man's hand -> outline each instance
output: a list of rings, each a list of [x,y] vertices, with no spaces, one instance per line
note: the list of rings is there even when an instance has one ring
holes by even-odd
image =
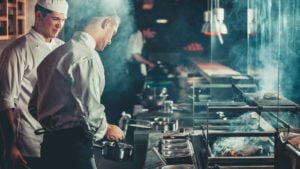
[[[113,141],[119,141],[123,139],[124,138],[124,134],[123,132],[118,126],[109,124],[108,127],[106,134],[107,135],[105,135],[108,140]]]
[[[145,38],[150,39],[155,37],[156,36],[156,32],[153,31],[149,28],[142,30],[142,33]]]
[[[153,63],[149,61],[147,64],[150,68],[151,69],[153,69],[156,65]]]
[[[24,159],[20,151],[17,147],[18,146],[13,145],[11,149],[9,150],[8,151],[9,154],[8,154],[13,163],[14,166],[20,166],[25,167],[27,166],[27,162]]]

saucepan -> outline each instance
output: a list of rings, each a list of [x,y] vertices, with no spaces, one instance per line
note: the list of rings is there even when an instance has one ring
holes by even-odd
[[[151,110],[156,110],[162,107],[164,102],[167,98],[168,96],[168,92],[167,88],[163,87],[151,87],[147,86],[144,90],[143,88],[143,92],[140,94],[138,96],[140,100],[142,105],[147,108]]]
[[[192,165],[188,164],[182,164],[178,165],[167,165],[162,167],[162,169],[194,169],[196,168]]]
[[[97,151],[97,153],[107,159],[115,161],[131,161],[132,159],[133,153],[133,149],[134,149],[132,145],[122,142],[104,141],[100,141],[102,142],[94,143],[94,147]]]
[[[132,127],[138,128],[149,129],[159,131],[165,131],[163,132],[172,131],[177,131],[179,127],[179,121],[177,120],[172,120],[168,118],[156,118],[152,121],[147,120],[143,120],[131,119],[129,120],[136,123],[130,123],[129,126]]]

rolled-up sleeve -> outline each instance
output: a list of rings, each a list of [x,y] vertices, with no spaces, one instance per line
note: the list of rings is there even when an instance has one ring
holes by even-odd
[[[11,108],[15,108],[15,99],[17,99],[18,98],[21,86],[21,82],[23,77],[25,68],[25,64],[22,59],[21,54],[15,49],[10,48],[6,48],[3,52],[0,57],[0,109],[1,111],[7,109]]]
[[[141,54],[142,52],[143,44],[143,40],[142,33],[140,32],[138,32],[132,35],[133,36],[132,41],[132,54]]]
[[[89,128],[94,134],[94,139],[98,140],[104,137],[108,126],[104,110],[106,108],[101,103],[101,96],[103,91],[104,85],[104,74],[102,65],[99,65],[100,60],[96,60],[100,58],[90,59],[84,59],[77,63],[72,66],[70,72],[71,76],[70,79],[72,84],[71,87],[71,91],[83,114],[83,116]]]

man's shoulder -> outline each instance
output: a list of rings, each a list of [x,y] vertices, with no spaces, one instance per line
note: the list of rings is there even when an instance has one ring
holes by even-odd
[[[11,43],[6,47],[8,48],[22,48],[26,47],[26,45],[28,41],[28,39],[26,35],[25,35],[21,37],[17,39],[16,39]]]
[[[94,50],[89,47],[88,47],[85,45],[84,44],[75,42],[75,43],[71,41],[70,46],[69,46],[72,50],[72,52],[77,58],[90,57],[94,56],[95,50]]]
[[[12,42],[5,47],[1,55],[6,54],[6,55],[12,53],[10,54],[15,53],[20,53],[18,54],[25,52],[26,52],[26,51],[28,44],[28,37],[25,35],[21,37],[12,41]]]
[[[65,41],[62,40],[58,38],[54,38],[53,41],[54,39],[55,44],[60,45],[58,46],[65,44]]]

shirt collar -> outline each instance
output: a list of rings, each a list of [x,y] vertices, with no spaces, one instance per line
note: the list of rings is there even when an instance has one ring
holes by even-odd
[[[48,46],[51,50],[55,45],[54,39],[51,39],[51,42],[46,42],[44,36],[32,28],[31,28],[30,32],[34,38]]]
[[[76,32],[73,37],[73,39],[78,40],[76,41],[81,41],[87,46],[90,48],[93,48],[91,49],[95,50],[96,44],[96,42],[93,37],[89,34],[85,32]]]
[[[47,42],[45,40],[45,39],[42,34],[39,33],[32,28],[31,27],[30,33],[37,39],[41,41]]]

